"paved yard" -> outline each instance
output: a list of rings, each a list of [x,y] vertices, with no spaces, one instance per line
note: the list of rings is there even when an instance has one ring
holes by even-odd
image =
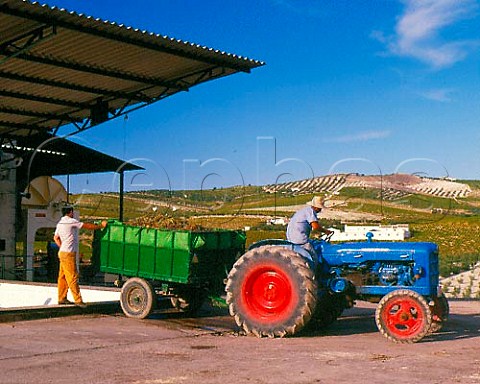
[[[242,335],[224,309],[206,307],[199,318],[183,318],[176,314],[158,315],[147,320],[126,319],[123,314],[109,315],[88,315],[14,322],[0,324],[0,351],[1,383],[77,383],[133,383],[138,384],[195,383],[306,383],[409,383],[480,383],[480,301],[452,301],[451,306],[451,320],[442,331],[412,345],[398,345],[388,341],[377,330],[373,319],[374,305],[360,302],[357,307],[348,311],[326,332],[308,333],[297,337],[281,339],[261,339]]]

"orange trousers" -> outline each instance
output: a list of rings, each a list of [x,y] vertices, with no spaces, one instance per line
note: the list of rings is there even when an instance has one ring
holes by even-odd
[[[78,284],[79,274],[77,269],[76,260],[76,252],[59,252],[58,255],[60,263],[59,267],[58,284],[58,301],[60,302],[67,299],[68,289],[70,289],[72,293],[75,303],[83,302],[81,297],[79,283]]]

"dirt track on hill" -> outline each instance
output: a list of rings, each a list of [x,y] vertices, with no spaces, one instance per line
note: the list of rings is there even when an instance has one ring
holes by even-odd
[[[328,331],[308,333],[296,337],[279,339],[261,339],[242,335],[232,319],[224,309],[206,307],[199,318],[183,318],[175,314],[158,314],[147,320],[135,320],[126,318],[121,314],[110,316],[88,315],[0,324],[0,362],[3,384],[16,383],[65,383],[88,384],[93,383],[178,384],[203,383],[221,384],[234,383],[287,383],[292,384],[329,383],[391,383],[400,384],[423,383],[480,383],[480,301],[452,301],[451,306],[451,319],[442,331],[412,345],[401,345],[390,342],[377,331],[373,317],[375,305],[360,302],[357,307],[347,311]]]
[[[383,216],[375,214],[362,212],[348,211],[343,211],[329,208],[324,210],[318,214],[319,219],[336,220],[348,221],[351,222],[358,221],[362,222],[367,221],[380,221]],[[276,210],[284,212],[295,212],[300,209],[305,207],[305,203],[301,205],[295,205],[287,206],[273,207],[254,208],[244,209],[244,211],[252,212],[257,211],[274,211]]]

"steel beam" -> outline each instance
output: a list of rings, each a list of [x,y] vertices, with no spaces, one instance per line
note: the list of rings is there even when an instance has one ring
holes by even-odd
[[[68,107],[86,109],[90,109],[91,106],[88,104],[75,102],[73,101],[58,99],[47,97],[29,94],[18,92],[13,92],[5,90],[0,89],[0,96],[28,100],[44,103],[48,103],[51,104],[64,106]]]
[[[12,80],[34,84],[44,85],[59,88],[100,95],[119,98],[131,99],[141,101],[148,101],[151,99],[141,94],[142,90],[138,90],[130,93],[126,92],[114,91],[76,84],[63,82],[59,81],[36,77],[16,74],[15,73],[3,72],[0,71],[0,78],[4,78]]]
[[[183,90],[182,86],[177,84],[159,79],[152,78],[141,76],[137,76],[132,74],[96,67],[81,64],[77,62],[59,60],[47,57],[42,57],[37,55],[22,53],[15,56],[18,59],[61,68],[104,76],[119,79],[131,81],[144,84],[150,84],[161,87],[165,87],[174,89]]]
[[[33,30],[20,35],[8,41],[4,42],[0,44],[0,53],[6,57],[0,60],[0,65],[9,60],[26,52],[31,49],[39,43],[52,37],[56,34],[56,26],[49,23],[51,25],[43,25]]]

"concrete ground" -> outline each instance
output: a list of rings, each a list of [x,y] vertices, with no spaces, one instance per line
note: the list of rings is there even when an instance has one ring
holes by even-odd
[[[242,335],[225,309],[204,307],[199,318],[183,318],[176,313],[157,314],[146,320],[127,319],[122,313],[106,314],[78,314],[72,316],[0,323],[0,363],[2,384],[19,383],[130,383],[135,384],[212,383],[300,383],[409,383],[480,383],[480,301],[451,301],[451,319],[441,332],[430,336],[418,344],[402,345],[391,343],[377,331],[373,317],[375,305],[359,302],[357,307],[347,311],[328,331],[306,333],[300,336],[281,339],[261,339]]]
[[[57,305],[58,299],[58,291],[57,284],[32,282],[14,281],[0,280],[0,316],[3,310],[21,307],[41,307]],[[119,302],[120,298],[120,288],[97,287],[81,285],[81,291],[82,297],[85,302],[92,303],[115,301]],[[69,290],[67,299],[73,302],[74,300],[70,290]]]

